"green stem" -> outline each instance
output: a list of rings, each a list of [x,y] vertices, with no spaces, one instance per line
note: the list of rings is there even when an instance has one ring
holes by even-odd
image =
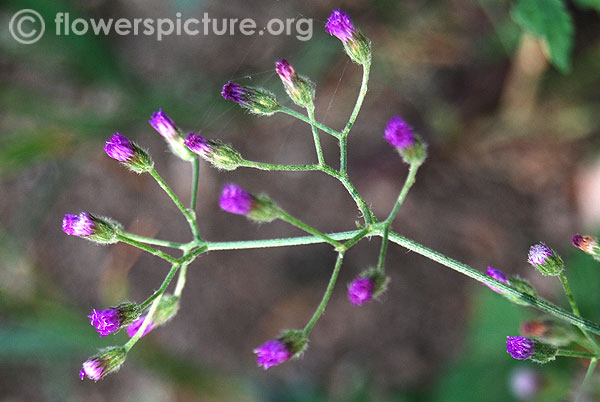
[[[347,174],[338,172],[331,168],[327,166],[323,166],[322,171],[327,174],[341,182],[355,202],[358,208],[363,216],[366,225],[372,224],[374,220],[372,211],[349,179]]]
[[[396,202],[390,213],[384,222],[384,226],[380,251],[377,268],[383,272],[388,243],[389,229],[398,212],[415,180],[416,174],[420,165],[421,164],[410,164],[409,171],[404,184],[400,192]]]
[[[317,130],[316,123],[314,115],[314,104],[312,104],[306,108],[312,131],[316,153],[317,153],[318,163],[321,166],[325,165],[325,163],[322,148],[320,142],[319,134]]]
[[[577,402],[581,401],[585,391],[587,387],[587,384],[592,376],[593,373],[596,367],[598,361],[598,357],[593,357],[590,361],[586,374],[582,383],[579,389],[578,396],[577,394],[576,402]]]
[[[274,164],[259,162],[249,161],[245,160],[239,164],[243,167],[255,168],[260,170],[271,171],[319,171],[321,170],[320,166],[316,164],[304,165],[292,165]]]
[[[441,264],[476,280],[484,284],[489,285],[500,290],[505,294],[516,298],[525,304],[552,315],[562,320],[570,323],[576,326],[600,335],[600,325],[593,322],[574,315],[544,300],[519,291],[468,266],[453,259],[393,232],[390,232],[389,237],[391,241],[409,250],[413,251]]]
[[[372,232],[373,228],[370,226],[368,226],[362,230],[349,240],[343,244],[344,248],[345,251],[349,249],[361,240],[371,232]]]
[[[354,124],[362,105],[367,92],[371,60],[369,59],[363,66],[363,70],[362,81],[358,97],[350,117],[339,138],[340,156],[340,167],[339,171],[343,174],[347,172],[347,138],[350,131]]]
[[[573,294],[564,271],[559,274],[559,279],[561,282],[564,291],[570,304],[573,314],[578,317],[581,317],[581,315]],[[589,340],[594,347],[595,352],[600,352],[600,345],[595,337],[591,335],[585,330],[580,328],[585,337]]]
[[[117,236],[118,240],[138,248],[149,253],[165,260],[173,264],[177,263],[177,259],[161,251],[140,242],[127,237],[127,234],[121,234]]]
[[[281,106],[280,111],[291,116],[296,118],[309,124],[311,124],[310,119],[302,114],[295,111],[284,106]],[[319,122],[315,121],[314,125],[322,131],[336,138],[340,138],[340,133],[333,129]]]
[[[279,218],[290,224],[299,228],[304,231],[313,235],[319,237],[328,243],[332,245],[338,249],[343,249],[343,245],[339,242],[330,237],[314,228],[308,225],[296,218],[290,215],[286,212],[284,210],[280,210]]]
[[[181,265],[181,268],[179,272],[179,276],[176,285],[174,292],[174,296],[180,297],[181,295],[186,282],[186,279],[187,269],[190,263],[191,262],[186,262]]]
[[[159,185],[167,194],[172,200],[184,216],[186,219],[194,236],[195,239],[200,239],[197,228],[196,224],[195,219],[190,212],[181,202],[172,190],[154,168],[148,172],[151,174],[151,175]]]
[[[339,252],[338,254],[334,269],[328,284],[327,288],[323,297],[318,307],[312,317],[303,330],[304,334],[308,337],[312,329],[320,317],[323,313],[332,293],[341,267],[344,254]]]
[[[199,157],[195,156],[192,162],[193,174],[191,193],[190,210],[195,212],[197,201],[198,184],[199,178]]]
[[[152,319],[155,313],[161,298],[181,264],[173,264],[169,272],[158,290],[153,293],[150,297],[140,304],[140,308],[144,309],[152,303],[149,310],[146,315],[146,317],[140,328],[136,333],[124,346],[127,352],[139,340]]]
[[[180,248],[184,246],[184,244],[163,240],[156,239],[142,236],[127,232],[122,234],[129,239],[135,240],[142,243],[153,245],[165,247],[176,248]]]
[[[557,356],[569,357],[578,358],[593,358],[597,357],[595,354],[591,353],[583,352],[572,350],[559,349],[557,353]]]

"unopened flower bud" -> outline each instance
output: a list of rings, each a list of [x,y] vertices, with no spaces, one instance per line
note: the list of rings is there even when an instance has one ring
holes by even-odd
[[[190,133],[185,140],[185,145],[193,152],[200,156],[218,169],[229,170],[235,170],[244,161],[239,152],[230,146],[214,140],[207,140],[198,134]]]
[[[281,336],[276,339],[270,340],[266,342],[262,345],[252,351],[257,355],[257,362],[258,366],[262,366],[264,370],[282,363],[293,357],[301,355],[308,345],[308,340],[303,331],[297,330],[289,330],[284,332]]]
[[[488,266],[486,273],[486,275],[491,277],[504,283],[508,285],[510,285],[510,284],[506,275],[503,271],[492,268],[494,267]],[[505,293],[499,289],[492,286],[486,284],[490,289],[497,293],[501,294]]]
[[[123,230],[121,225],[107,218],[97,217],[86,212],[82,212],[78,215],[72,214],[65,214],[62,223],[62,229],[66,234],[83,238],[102,244],[112,244],[118,242],[118,234]]]
[[[86,376],[92,380],[97,381],[109,374],[118,370],[125,360],[126,356],[126,351],[124,347],[110,347],[99,351],[97,355],[91,357],[83,363],[82,368],[79,373],[80,379],[83,380]]]
[[[222,89],[222,94],[223,98],[233,101],[239,104],[250,112],[259,115],[269,116],[280,110],[280,106],[274,94],[264,89],[239,85],[239,84],[232,82],[227,82]]]
[[[129,141],[126,137],[117,132],[106,142],[104,149],[108,156],[118,161],[132,171],[138,173],[143,173],[149,171],[154,167],[154,163],[148,153],[133,142]]]
[[[353,26],[350,16],[339,9],[333,11],[326,24],[326,32],[336,37],[342,41],[345,51],[352,61],[362,65],[370,62],[371,56],[371,43],[362,33]]]
[[[526,280],[517,276],[512,276],[508,278],[508,280],[511,286],[517,290],[535,298],[537,297],[537,292],[533,286]],[[531,305],[528,301],[521,300],[520,298],[510,295],[505,295],[508,299],[517,304],[524,305]]]
[[[149,322],[141,336],[142,337],[144,336],[156,327],[163,325],[171,319],[177,314],[179,307],[179,297],[171,294],[167,295],[163,295],[161,299],[154,315]],[[130,324],[127,328],[128,337],[134,337],[141,327],[147,315],[142,315]]]
[[[165,139],[171,150],[174,154],[183,160],[188,161],[193,160],[194,156],[184,144],[184,137],[183,133],[169,116],[161,110],[153,113],[149,121],[150,125]]]
[[[536,340],[525,337],[518,336],[514,337],[507,336],[506,347],[508,353],[514,358],[518,360],[525,360],[530,359],[537,363],[543,364],[555,359],[558,349],[552,346]]]
[[[592,256],[595,260],[600,261],[600,248],[596,238],[591,236],[584,236],[577,234],[575,234],[572,239],[572,244],[576,247],[588,254]]]
[[[244,215],[253,220],[260,222],[270,222],[280,216],[280,208],[271,200],[265,196],[254,196],[235,184],[228,184],[224,186],[220,199],[220,207],[226,211],[235,214]]]
[[[125,302],[106,310],[99,310],[93,309],[88,317],[90,320],[90,324],[95,327],[100,336],[103,337],[122,329],[121,328],[130,324],[140,316],[141,312],[137,304],[129,302]]]
[[[315,85],[306,77],[298,75],[290,64],[284,58],[276,62],[276,70],[285,88],[287,93],[294,103],[302,107],[313,107],[313,105],[315,94]]]
[[[426,144],[422,141],[421,137],[415,134],[410,126],[399,116],[394,116],[388,123],[385,130],[384,139],[397,150],[406,163],[419,165],[423,163],[427,155],[426,148]]]
[[[541,341],[557,347],[565,346],[571,343],[578,335],[574,332],[571,327],[552,320],[535,320],[521,323],[520,332],[523,336],[535,338]]]
[[[381,270],[375,269],[371,269],[362,273],[348,285],[348,298],[353,305],[361,306],[379,296],[386,290],[389,279]]]
[[[558,276],[563,270],[564,264],[561,258],[551,249],[545,243],[540,243],[531,247],[529,251],[528,260],[531,265],[538,269],[538,271],[544,275],[551,276]]]

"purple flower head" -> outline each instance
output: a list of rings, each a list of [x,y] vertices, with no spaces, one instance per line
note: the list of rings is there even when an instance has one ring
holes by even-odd
[[[534,266],[546,264],[548,258],[554,257],[553,251],[547,246],[543,243],[539,243],[531,247],[529,251],[528,259],[530,263]]]
[[[391,118],[386,127],[385,131],[384,138],[389,144],[393,146],[401,149],[405,149],[411,146],[415,143],[415,137],[413,132],[410,126],[399,116],[396,116]]]
[[[530,358],[534,353],[534,341],[529,338],[519,336],[513,337],[507,336],[506,346],[507,352],[514,358],[520,360],[525,360]]]
[[[207,140],[198,134],[190,133],[185,140],[184,144],[193,152],[203,157],[207,155],[212,149],[209,145]]]
[[[235,214],[245,215],[251,212],[255,198],[249,193],[240,187],[234,184],[227,184],[223,189],[220,199],[220,207],[226,211]]]
[[[129,337],[133,337],[138,331],[142,325],[147,315],[143,315],[138,318],[134,322],[127,326],[126,330],[129,336]],[[143,337],[144,336],[150,332],[154,327],[153,323],[154,322],[150,321],[141,336]]]
[[[585,241],[584,237],[579,234],[575,234],[572,238],[572,242],[573,246],[578,247],[576,248],[581,248]]]
[[[288,61],[284,59],[280,59],[280,60],[276,62],[276,69],[277,73],[282,80],[291,84],[293,79],[296,75],[295,71]]]
[[[95,230],[95,225],[91,218],[89,214],[85,212],[81,212],[79,215],[71,214],[66,214],[63,219],[62,226],[62,230],[68,235],[83,237],[88,236],[94,234]]]
[[[374,285],[373,281],[369,278],[355,278],[348,286],[348,297],[350,301],[353,305],[361,306],[367,302],[371,301],[373,296],[374,289]]]
[[[486,273],[486,275],[498,280],[508,285],[510,284],[506,275],[503,271],[492,268],[494,267],[488,266]],[[487,286],[492,290],[498,293],[502,294],[504,292],[492,286],[486,285]]]
[[[157,131],[167,140],[172,140],[178,136],[178,131],[177,127],[172,119],[165,113],[160,109],[160,110],[152,114],[151,118],[149,121],[150,125]]]
[[[91,313],[88,317],[90,320],[90,324],[95,327],[100,336],[103,337],[112,333],[119,329],[121,323],[120,321],[119,310],[115,308],[104,310],[97,310],[93,309]]]
[[[240,104],[246,103],[246,98],[248,94],[247,93],[244,87],[236,83],[229,81],[223,86],[222,91],[222,95],[224,99],[230,100]]]
[[[270,340],[252,351],[257,355],[257,362],[258,366],[262,366],[266,370],[270,367],[278,365],[288,360],[292,355],[284,343],[279,340]]]
[[[87,377],[95,381],[101,380],[104,369],[104,366],[102,365],[102,361],[92,358],[92,359],[85,361],[82,366],[83,368],[79,371],[79,376],[82,381],[87,374]]]
[[[345,42],[352,38],[355,32],[355,29],[352,23],[350,16],[344,12],[339,9],[333,11],[329,17],[326,24],[326,32],[330,34],[335,36],[343,42]]]
[[[117,132],[116,132],[110,140],[106,141],[104,148],[105,151],[108,156],[118,161],[122,162],[126,162],[130,160],[135,154],[135,150],[133,146],[129,140],[124,136]]]

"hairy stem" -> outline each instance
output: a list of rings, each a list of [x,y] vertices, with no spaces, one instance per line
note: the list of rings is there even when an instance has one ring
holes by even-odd
[[[324,295],[318,307],[312,317],[303,330],[304,334],[307,336],[309,335],[312,329],[320,317],[323,313],[332,293],[341,267],[344,254],[340,252],[337,257],[336,263]]]
[[[347,172],[347,138],[350,131],[353,126],[356,119],[361,108],[368,89],[368,84],[371,60],[369,59],[363,66],[363,72],[361,85],[355,105],[350,117],[339,138],[340,154],[340,166],[339,170],[341,174]]]
[[[270,171],[321,171],[320,166],[316,164],[302,165],[292,165],[274,164],[259,162],[250,161],[244,160],[241,164],[241,166],[246,167],[253,168],[261,170]]]
[[[338,172],[328,166],[324,166],[322,169],[323,172],[335,178],[341,182],[355,202],[363,217],[366,225],[373,223],[374,220],[372,211],[350,180],[347,174]]]
[[[172,200],[184,216],[186,219],[194,236],[195,239],[200,239],[196,224],[195,219],[188,209],[187,210],[182,203],[172,190],[154,168],[148,172],[151,174],[151,175],[159,185],[167,194]]]
[[[380,251],[377,268],[383,272],[388,243],[389,229],[398,212],[415,180],[416,174],[420,164],[410,164],[409,171],[404,184],[400,192],[396,202],[390,213],[384,222],[384,226]]]
[[[591,353],[583,352],[572,350],[559,349],[557,353],[557,356],[569,357],[578,358],[596,358],[599,356],[595,356],[597,355]]]
[[[191,192],[190,209],[195,215],[195,211],[197,202],[198,184],[199,178],[199,157],[195,156],[192,162],[193,175],[192,182]]]
[[[580,402],[586,390],[587,386],[588,383],[596,367],[598,361],[598,357],[593,357],[590,361],[586,374],[582,383],[579,389],[578,396],[577,394],[576,402]]]
[[[320,142],[319,134],[317,130],[316,123],[314,115],[314,104],[312,104],[306,108],[311,126],[311,131],[312,129],[314,143],[317,155],[318,160],[318,164],[321,166],[325,165],[322,148]]]
[[[328,243],[332,245],[338,249],[343,249],[343,245],[339,242],[335,240],[323,233],[292,216],[283,210],[280,210],[279,217],[292,225],[297,227],[306,232],[321,238]]]
[[[165,260],[173,264],[177,263],[177,259],[163,252],[138,241],[134,240],[131,238],[127,237],[127,234],[121,234],[117,236],[118,240],[138,248],[149,253]]]
[[[559,278],[563,287],[566,296],[570,304],[573,314],[578,317],[581,317],[581,315],[578,307],[565,274],[564,271],[560,273]],[[600,352],[600,345],[595,337],[590,334],[584,329],[580,328],[580,329],[585,336],[592,344],[596,352]]]
[[[181,264],[173,264],[169,272],[158,290],[154,293],[139,306],[143,309],[152,303],[144,321],[141,327],[136,333],[124,346],[127,352],[139,340],[152,319],[155,313],[161,298]]]
[[[181,265],[181,268],[179,272],[179,276],[176,285],[174,292],[174,296],[180,297],[181,295],[186,282],[186,277],[188,265],[190,264],[190,262],[186,262]]]
[[[184,246],[184,244],[180,243],[173,242],[165,240],[161,240],[142,236],[127,232],[122,235],[129,239],[138,241],[139,242],[147,244],[159,246],[173,248],[180,248]]]
[[[281,106],[280,111],[291,116],[307,123],[312,124],[310,119],[302,114],[284,106]],[[340,133],[337,131],[321,123],[314,121],[314,126],[315,126],[322,131],[336,138],[340,138]]]

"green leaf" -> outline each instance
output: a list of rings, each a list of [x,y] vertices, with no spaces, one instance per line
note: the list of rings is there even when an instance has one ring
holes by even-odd
[[[552,62],[561,72],[566,73],[570,72],[570,58],[573,45],[573,32],[574,30],[572,20],[566,9],[565,5],[562,0],[519,0],[512,9],[512,19],[523,28],[522,29],[543,40],[547,46],[546,50],[549,58]],[[584,0],[589,2],[593,0]]]
[[[590,8],[595,9],[600,12],[600,0],[574,0],[574,3],[578,6],[584,8]]]

